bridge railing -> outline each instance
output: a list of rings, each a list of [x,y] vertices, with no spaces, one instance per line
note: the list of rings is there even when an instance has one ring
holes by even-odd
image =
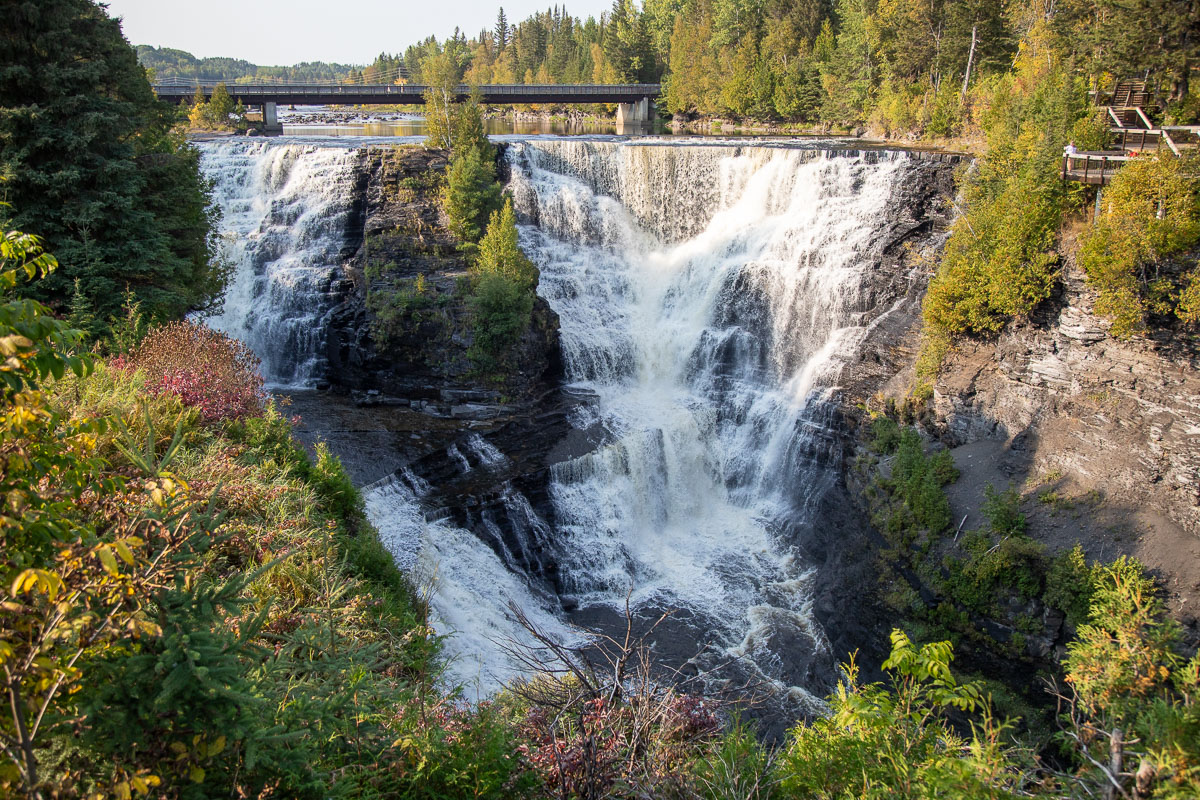
[[[234,97],[250,99],[260,96],[285,97],[334,97],[341,95],[392,97],[415,97],[423,94],[431,87],[417,84],[390,84],[368,85],[343,84],[335,85],[305,84],[226,84],[227,91]],[[659,84],[623,84],[619,85],[573,84],[539,85],[513,84],[492,84],[477,87],[485,98],[496,99],[508,96],[519,97],[578,97],[584,100],[589,97],[626,97],[633,99],[658,96],[662,91]],[[207,95],[217,86],[216,82],[192,84],[160,83],[153,86],[160,97],[190,97],[198,87]],[[459,84],[454,91],[459,96],[468,96],[473,87]]]

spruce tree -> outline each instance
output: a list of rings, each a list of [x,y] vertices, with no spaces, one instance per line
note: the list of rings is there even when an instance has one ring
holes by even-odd
[[[503,7],[500,7],[498,15],[495,30],[495,43],[497,52],[503,52],[508,45],[509,37],[509,30],[506,16]]]
[[[109,318],[119,307],[122,287],[130,285],[154,318],[177,316],[210,303],[222,292],[222,275],[209,264],[215,244],[208,194],[199,172],[198,153],[171,130],[174,111],[156,99],[135,54],[103,7],[87,0],[26,0],[5,3],[4,33],[0,35],[0,172],[8,177],[3,192],[11,205],[12,225],[39,234],[58,257],[63,268],[29,288],[28,293],[61,309],[69,303],[76,277],[100,318]]]
[[[475,251],[489,219],[501,206],[501,190],[496,178],[494,165],[491,156],[491,148],[484,146],[457,147],[453,154],[443,198],[450,229],[460,241],[460,250],[472,255]]]
[[[483,275],[493,273],[502,275],[516,284],[523,290],[532,293],[537,286],[539,275],[537,268],[524,253],[519,245],[515,213],[511,198],[507,196],[501,209],[492,213],[485,236],[480,242],[479,255],[476,265],[476,274]]]

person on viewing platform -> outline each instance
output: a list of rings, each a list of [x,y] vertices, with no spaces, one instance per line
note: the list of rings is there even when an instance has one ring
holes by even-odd
[[[1069,157],[1073,156],[1077,153],[1077,149],[1073,141],[1070,141],[1064,148],[1064,156]]]

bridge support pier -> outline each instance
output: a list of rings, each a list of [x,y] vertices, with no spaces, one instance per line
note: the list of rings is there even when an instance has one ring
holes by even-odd
[[[264,134],[283,134],[283,125],[278,119],[277,108],[277,104],[273,102],[262,103],[263,129]]]
[[[617,120],[618,132],[624,133],[628,129],[633,132],[650,130],[655,114],[655,106],[649,97],[643,97],[638,101],[631,103],[619,103],[617,109]]]

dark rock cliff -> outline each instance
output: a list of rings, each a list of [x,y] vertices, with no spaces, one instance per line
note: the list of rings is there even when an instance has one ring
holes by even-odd
[[[336,284],[337,303],[327,320],[328,396],[321,401],[323,421],[310,433],[330,440],[360,484],[373,481],[404,468],[433,487],[426,501],[431,515],[447,516],[490,542],[498,529],[523,569],[552,580],[553,567],[527,548],[522,527],[530,524],[524,509],[514,507],[513,496],[521,494],[536,513],[547,513],[548,468],[571,431],[565,417],[575,400],[561,391],[557,316],[540,297],[533,310],[533,321],[500,374],[480,374],[467,356],[472,340],[465,285],[468,266],[447,229],[439,195],[448,164],[447,153],[418,146],[368,147],[361,168],[361,231],[354,254],[346,262],[346,279]],[[504,466],[479,469],[479,447],[490,445],[504,455]]]

